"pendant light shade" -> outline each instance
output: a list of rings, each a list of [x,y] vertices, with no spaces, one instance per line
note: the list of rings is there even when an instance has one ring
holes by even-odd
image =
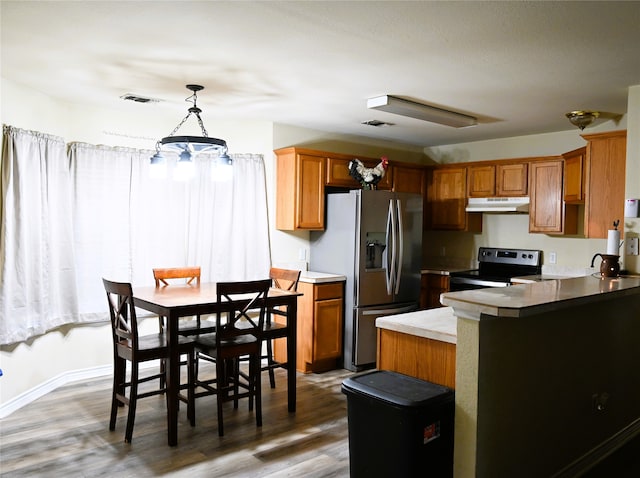
[[[190,84],[185,87],[194,93],[185,100],[192,102],[193,106],[188,109],[188,113],[169,135],[163,138],[156,143],[156,152],[150,159],[151,165],[158,165],[165,162],[165,158],[162,152],[163,148],[169,151],[173,151],[179,154],[179,162],[190,162],[197,154],[205,152],[213,152],[218,151],[222,155],[227,158],[227,144],[225,140],[217,138],[209,137],[200,115],[202,111],[197,105],[197,92],[203,90],[204,86]],[[202,136],[176,136],[175,134],[180,128],[192,115],[196,117],[201,130]]]

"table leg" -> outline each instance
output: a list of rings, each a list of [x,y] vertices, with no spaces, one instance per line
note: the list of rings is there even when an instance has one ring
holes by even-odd
[[[167,337],[169,356],[166,364],[167,376],[167,414],[168,446],[177,446],[178,399],[179,388],[180,382],[180,359],[178,345],[179,341],[178,334],[178,317],[170,315],[167,318]]]
[[[287,326],[288,330],[287,345],[287,364],[288,412],[296,412],[296,379],[297,327],[297,296],[293,296],[287,306]]]

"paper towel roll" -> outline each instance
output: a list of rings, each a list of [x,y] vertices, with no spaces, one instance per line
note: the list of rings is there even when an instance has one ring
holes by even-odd
[[[620,231],[616,230],[608,230],[607,250],[607,254],[614,255],[619,255],[620,237]]]

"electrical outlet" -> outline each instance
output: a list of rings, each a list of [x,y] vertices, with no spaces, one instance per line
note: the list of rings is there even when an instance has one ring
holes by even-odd
[[[550,264],[556,264],[557,260],[557,256],[556,252],[550,252],[549,255],[549,260]]]
[[[639,255],[639,238],[637,237],[627,237],[625,240],[626,245],[625,254],[628,255]]]

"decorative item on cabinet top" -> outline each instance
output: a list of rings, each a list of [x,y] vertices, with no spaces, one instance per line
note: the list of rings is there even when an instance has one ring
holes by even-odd
[[[350,176],[360,183],[363,190],[373,190],[377,189],[377,185],[385,175],[389,163],[387,157],[383,156],[380,162],[375,167],[371,168],[366,167],[360,160],[356,158],[350,161],[348,165]]]

